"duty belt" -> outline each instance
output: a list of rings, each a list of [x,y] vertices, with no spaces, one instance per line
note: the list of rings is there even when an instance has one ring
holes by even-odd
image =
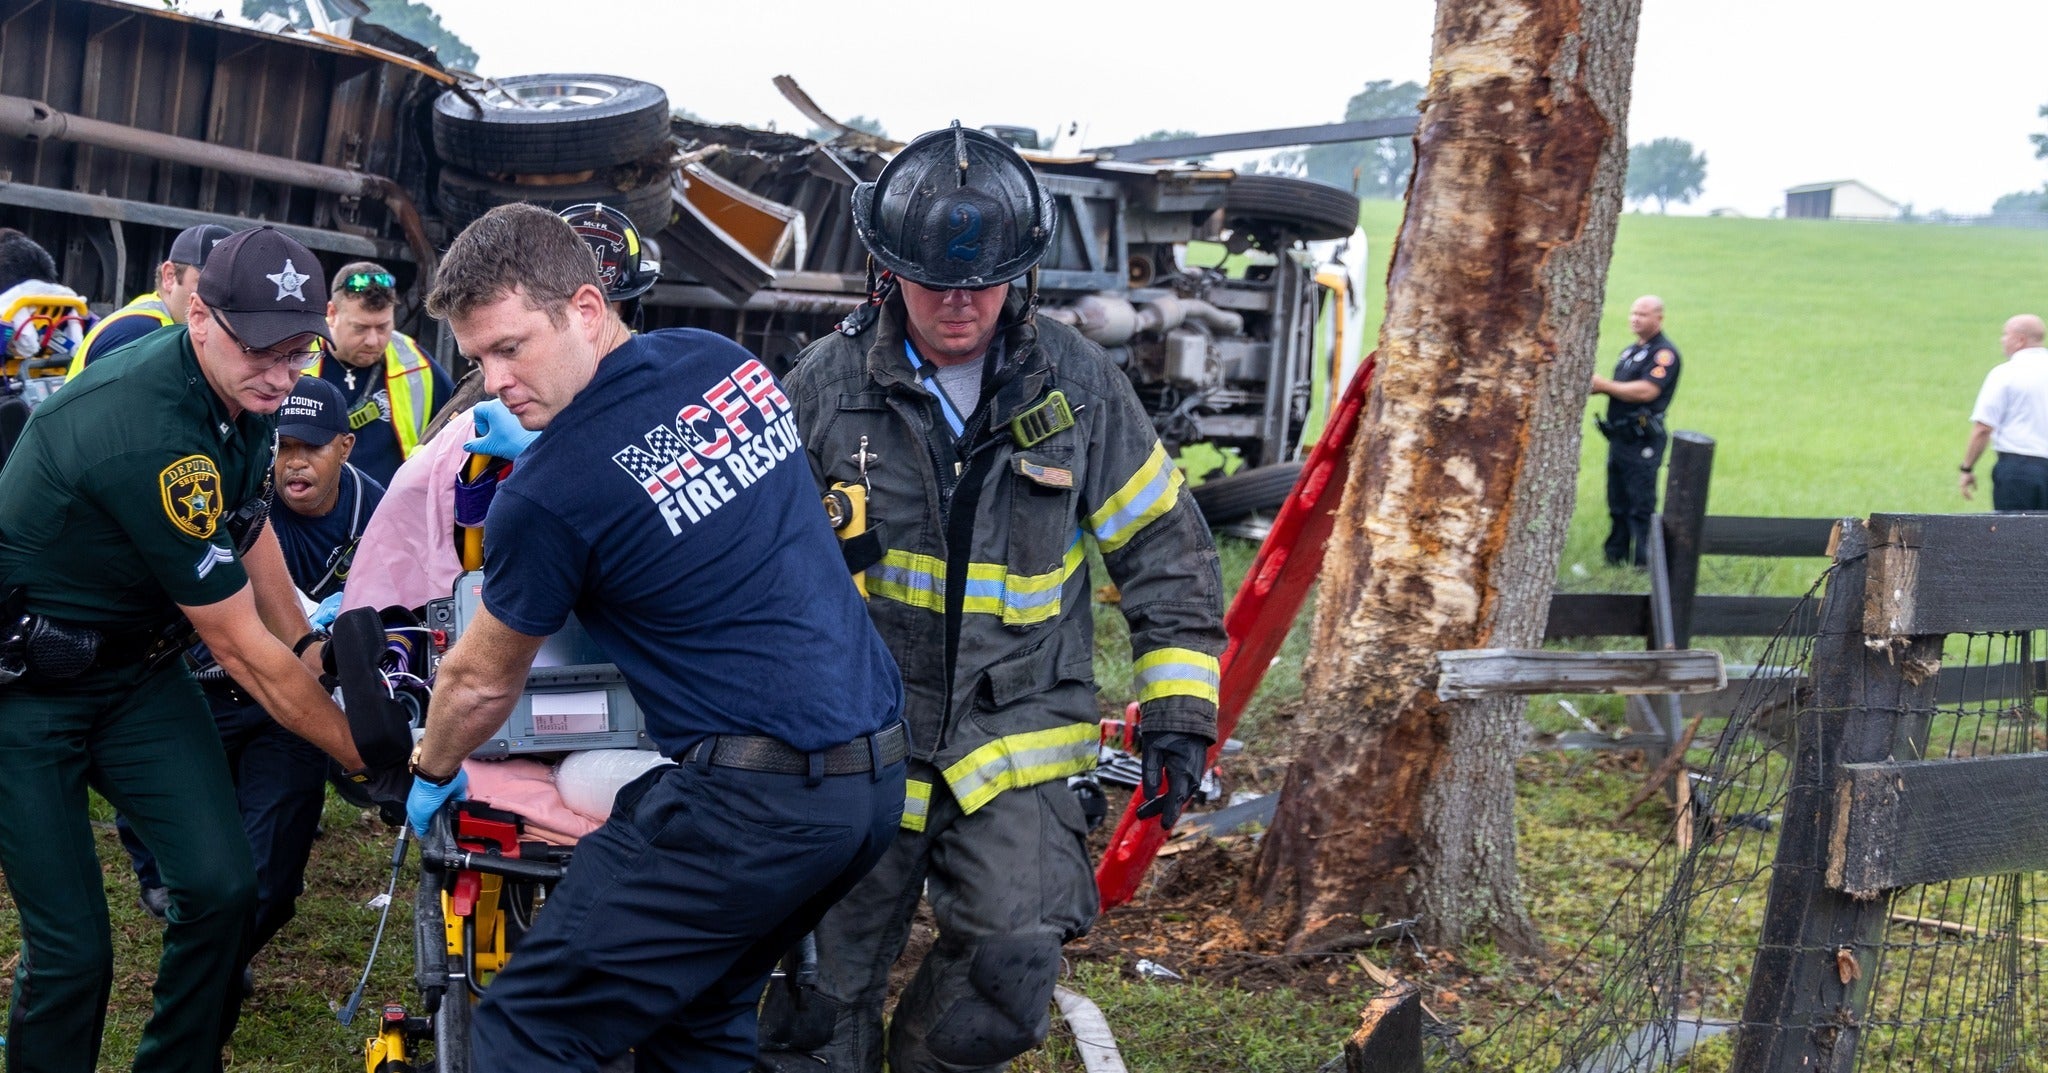
[[[904,725],[899,722],[883,730],[808,754],[771,737],[740,735],[716,736],[697,743],[679,759],[686,764],[702,757],[704,749],[710,749],[709,764],[759,772],[805,775],[838,775],[868,772],[900,762],[908,756],[908,737]]]
[[[1596,418],[1596,425],[1607,438],[1641,439],[1646,440],[1659,438],[1665,434],[1663,413],[1655,411],[1642,411],[1631,415],[1603,420]]]
[[[31,682],[44,684],[70,680],[91,672],[140,665],[150,674],[183,653],[191,642],[191,628],[182,617],[154,628],[107,631],[95,627],[65,622],[32,613],[21,616],[0,645],[0,683],[26,677]]]

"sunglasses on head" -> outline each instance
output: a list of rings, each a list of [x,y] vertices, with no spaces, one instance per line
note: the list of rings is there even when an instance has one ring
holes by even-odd
[[[352,273],[343,279],[343,289],[348,292],[357,293],[375,289],[392,289],[395,285],[395,278],[390,272],[360,272]]]

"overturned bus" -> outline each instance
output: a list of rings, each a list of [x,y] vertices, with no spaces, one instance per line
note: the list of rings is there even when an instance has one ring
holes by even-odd
[[[405,297],[399,325],[452,362],[455,348],[420,308],[436,255],[462,226],[496,204],[528,200],[553,208],[598,199],[625,210],[659,249],[663,280],[646,297],[646,327],[696,326],[729,335],[779,370],[865,297],[866,255],[853,231],[849,198],[854,183],[875,178],[896,144],[848,130],[829,141],[676,117],[659,87],[603,74],[549,74],[490,80],[445,71],[426,48],[374,24],[341,22],[319,31],[191,16],[117,0],[0,0],[0,225],[25,231],[55,255],[62,280],[103,313],[151,287],[173,235],[197,223],[274,223],[326,258],[378,260],[394,269]],[[1068,322],[1104,347],[1127,374],[1163,438],[1196,478],[1247,468],[1197,489],[1213,521],[1278,503],[1293,481],[1289,463],[1318,427],[1322,402],[1355,362],[1363,320],[1363,248],[1352,194],[1291,177],[1038,151],[1033,131],[1003,127],[994,132],[1018,145],[1059,205],[1058,237],[1039,270],[1043,314]]]

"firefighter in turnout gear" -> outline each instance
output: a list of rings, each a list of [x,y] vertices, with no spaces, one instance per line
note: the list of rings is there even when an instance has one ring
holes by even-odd
[[[901,666],[913,746],[903,830],[881,864],[819,924],[816,992],[771,1005],[762,1025],[763,1059],[780,1067],[876,1073],[884,1062],[883,998],[921,892],[928,893],[940,936],[901,998],[885,1038],[894,1073],[996,1069],[1045,1038],[1062,943],[1086,933],[1097,913],[1082,807],[1066,780],[1096,766],[1100,720],[1092,678],[1093,630],[1086,547],[1099,547],[1130,625],[1150,812],[1170,828],[1192,792],[1215,734],[1219,655],[1224,645],[1220,572],[1211,536],[1127,380],[1098,347],[1067,326],[1036,318],[1031,270],[1053,239],[1053,203],[1021,157],[992,137],[956,126],[919,137],[852,195],[857,230],[871,253],[871,301],[803,355],[787,380],[820,490],[843,483],[865,486],[870,539],[847,541],[848,567],[864,573],[870,616]]]

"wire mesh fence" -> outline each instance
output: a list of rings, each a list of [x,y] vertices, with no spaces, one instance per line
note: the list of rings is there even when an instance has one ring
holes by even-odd
[[[1788,808],[1832,790],[1829,771],[1795,746],[1802,726],[1809,736],[1846,718],[1886,720],[1898,760],[1977,758],[2048,750],[2048,727],[2039,695],[2038,633],[1953,635],[1942,646],[1940,667],[1907,667],[1899,673],[1928,678],[1927,688],[1906,688],[1887,706],[1826,707],[1825,676],[1858,674],[1841,655],[1860,646],[1816,646],[1815,626],[1826,585],[1853,583],[1859,608],[1863,571],[1835,566],[1809,591],[1782,630],[1754,652],[1755,669],[1724,722],[1701,725],[1688,758],[1688,786],[1674,831],[1639,868],[1583,944],[1527,1000],[1491,1025],[1438,1026],[1426,1062],[1432,1073],[1511,1070],[1538,1073],[1645,1073],[1666,1068],[1704,1073],[1769,1066],[1786,1052],[1772,1040],[1853,1048],[1853,1064],[1832,1067],[1889,1073],[2036,1070],[2048,1055],[2044,984],[2048,984],[2048,884],[2040,874],[1984,876],[1909,887],[1881,897],[1881,922],[1856,942],[1788,944],[1784,916],[1808,913],[1802,904],[1768,905]],[[1772,959],[1819,959],[1862,1004],[1809,1002],[1799,995],[1761,1002],[1751,995],[1753,979],[1781,976],[1761,969]],[[1767,930],[1766,909],[1782,917]]]

